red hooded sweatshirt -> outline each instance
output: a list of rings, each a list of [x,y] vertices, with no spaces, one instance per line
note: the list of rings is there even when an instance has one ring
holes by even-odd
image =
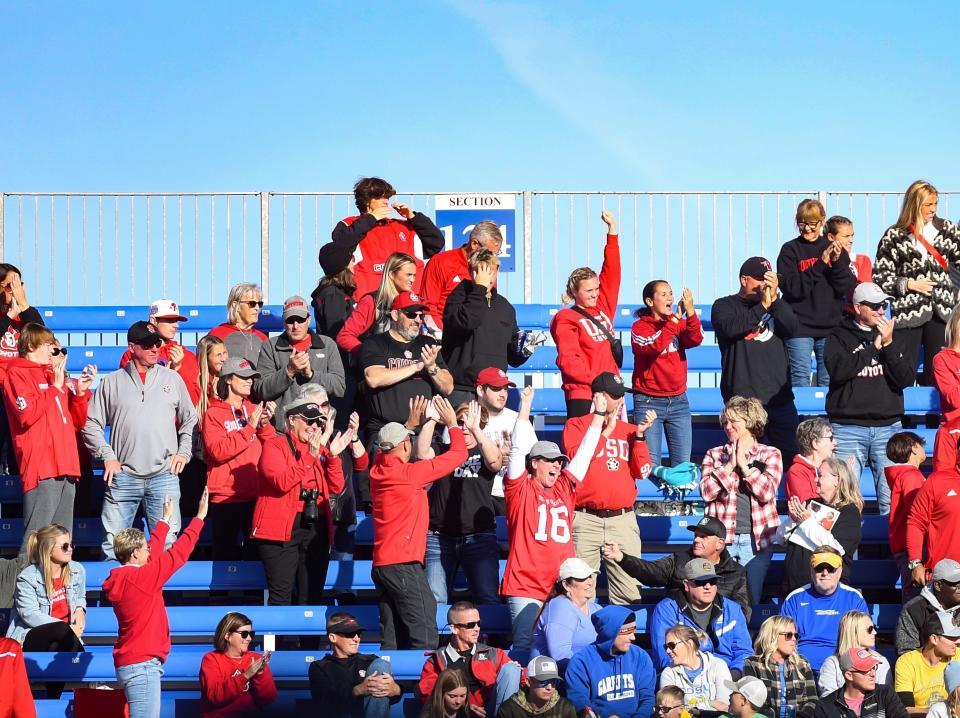
[[[620,372],[613,358],[610,343],[602,331],[589,319],[571,308],[563,308],[555,315],[551,323],[550,331],[557,348],[557,365],[561,373],[562,385],[566,399],[592,399],[591,383],[600,373],[609,372],[619,376]],[[600,284],[597,304],[592,308],[583,308],[586,312],[595,317],[611,335],[616,336],[613,323],[616,316],[621,278],[620,250],[617,235],[607,235],[602,268],[599,276]]]
[[[19,463],[24,493],[35,489],[41,480],[61,476],[80,477],[80,468],[76,433],[85,423],[90,392],[78,396],[68,389],[66,384],[58,390],[54,385],[52,368],[23,358],[17,358],[8,362],[6,378],[3,389],[4,399],[15,451]]]
[[[674,315],[665,320],[646,314],[635,321],[631,330],[631,343],[635,359],[632,383],[633,390],[653,396],[664,397],[678,396],[687,390],[687,366],[686,351],[703,343],[702,325],[696,314],[681,320]]]
[[[908,515],[918,492],[925,482],[925,478],[918,468],[908,464],[899,464],[886,467],[884,472],[891,494],[891,501],[889,517],[889,542],[891,553],[906,552],[906,536]]]
[[[244,399],[241,409],[236,410],[224,400],[212,399],[204,417],[201,431],[207,468],[207,485],[211,502],[246,502],[256,500],[259,475],[259,465],[263,442],[276,437],[276,432],[270,421],[259,429],[247,421],[257,406]]]
[[[170,652],[170,629],[163,596],[163,584],[186,563],[199,538],[204,522],[195,517],[170,548],[163,552],[164,543],[170,527],[165,520],[158,521],[149,539],[150,557],[146,564],[139,566],[128,563],[113,569],[103,584],[103,589],[111,603],[118,622],[118,637],[113,650],[114,664],[118,667],[144,662],[155,657],[164,663]]]
[[[788,470],[785,477],[787,498],[796,496],[803,502],[818,498],[819,494],[817,487],[818,467],[815,466],[806,458],[797,453],[794,457],[792,464]]]
[[[251,679],[245,678],[244,673],[261,654],[251,651],[238,658],[232,658],[218,651],[212,651],[204,655],[200,669],[201,701],[201,714],[204,718],[251,715],[257,713],[276,700],[278,693],[269,665]]]

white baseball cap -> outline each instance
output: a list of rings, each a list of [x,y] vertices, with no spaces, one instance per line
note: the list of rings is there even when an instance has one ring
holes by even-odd
[[[588,565],[584,560],[576,557],[572,557],[564,560],[559,567],[559,580],[563,581],[571,578],[581,580],[583,580],[599,572]]]

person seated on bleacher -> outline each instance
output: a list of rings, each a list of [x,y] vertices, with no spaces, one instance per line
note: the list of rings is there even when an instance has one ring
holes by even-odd
[[[492,493],[493,480],[504,460],[500,448],[483,433],[484,417],[478,402],[472,401],[456,407],[457,424],[463,429],[468,456],[466,460],[449,474],[432,484],[429,491],[430,516],[425,558],[425,568],[428,582],[438,604],[447,604],[459,568],[465,572],[470,593],[477,604],[484,605],[499,604],[499,546],[496,534],[496,507]],[[436,419],[430,414],[420,431],[418,438],[417,460],[430,459],[436,455],[429,443],[434,436]]]
[[[271,420],[276,406],[274,402],[253,404],[250,399],[254,383],[260,375],[249,361],[241,357],[230,357],[222,365],[217,383],[217,397],[211,400],[208,410],[204,413],[201,435],[207,469],[206,483],[211,501],[210,520],[212,527],[212,557],[214,561],[252,559],[254,554],[250,549],[249,538],[260,477],[259,464],[264,442],[277,436]]]
[[[828,656],[836,652],[838,631],[841,618],[848,610],[868,611],[867,604],[859,591],[842,583],[840,579],[843,560],[838,551],[830,546],[817,546],[810,560],[810,583],[790,593],[785,599],[780,614],[792,618],[801,636],[798,643],[798,649],[817,673]]]
[[[725,402],[735,396],[754,397],[762,404],[768,416],[765,422],[768,443],[779,450],[785,463],[790,464],[796,451],[795,432],[799,421],[791,386],[790,369],[784,341],[792,337],[799,327],[799,322],[787,302],[778,296],[779,279],[770,262],[762,257],[750,257],[742,264],[739,271],[739,293],[716,299],[711,308],[711,321],[721,354],[721,394]]]
[[[707,559],[714,565],[718,578],[718,593],[737,602],[749,621],[752,611],[748,590],[746,569],[732,558],[726,548],[726,528],[720,520],[711,516],[704,516],[695,524],[686,527],[694,534],[692,546],[684,551],[670,554],[655,560],[649,560],[623,553],[618,543],[611,541],[604,541],[604,556],[617,562],[621,569],[645,586],[656,587],[665,587],[672,591],[682,589],[684,580],[682,570],[688,562],[697,558]]]
[[[780,449],[759,443],[769,417],[759,399],[735,396],[728,398],[719,418],[728,443],[708,450],[703,459],[700,487],[701,495],[707,503],[704,513],[717,519],[726,526],[725,538],[730,555],[745,567],[751,604],[757,605],[761,599],[764,581],[772,558],[772,542],[780,525],[776,503],[777,491],[782,475],[782,459]]]
[[[890,685],[878,683],[877,672],[879,661],[877,653],[863,648],[852,648],[839,656],[838,662],[844,678],[843,684],[835,691],[822,697],[818,702],[814,712],[814,718],[907,718],[908,714],[901,701]]]
[[[329,562],[331,521],[329,500],[331,495],[341,492],[344,484],[340,454],[353,438],[349,430],[333,437],[334,428],[319,405],[309,398],[301,398],[286,405],[285,432],[264,442],[259,465],[260,476],[250,538],[257,539],[258,552],[264,567],[269,592],[268,605],[317,604],[321,601]]]
[[[835,238],[828,237],[822,232],[826,215],[824,205],[816,199],[806,198],[799,203],[795,218],[799,235],[782,246],[776,263],[784,299],[791,307],[798,320],[798,329],[785,343],[791,366],[792,387],[809,387],[811,383],[811,353],[816,356],[815,386],[827,387],[829,382],[823,359],[825,338],[841,319],[844,297],[855,288],[856,280],[850,270],[850,258],[843,244]]]
[[[302,386],[308,383],[322,384],[330,396],[341,396],[345,389],[345,374],[335,342],[330,338],[316,333],[309,329],[310,317],[309,307],[304,299],[298,296],[291,296],[284,302],[283,309],[284,332],[263,343],[255,366],[262,377],[256,382],[256,393],[261,400],[277,401],[277,410],[274,416],[274,424],[278,431],[284,431],[285,407],[295,401]]]
[[[607,402],[605,393],[596,393],[593,400],[596,411],[578,449],[578,455],[572,462],[554,442],[537,441],[529,416],[534,394],[533,387],[525,387],[521,394],[520,410],[513,432],[505,489],[509,543],[510,548],[500,592],[506,598],[510,610],[513,633],[513,654],[521,661],[527,661],[537,613],[549,594],[564,560],[575,556],[571,521],[576,491],[586,473],[600,437]]]
[[[919,595],[904,603],[898,619],[895,634],[895,643],[898,656],[922,646],[921,635],[922,628],[930,617],[942,611],[946,611],[960,615],[960,563],[952,559],[944,558],[935,564],[932,573],[932,580],[922,588]]]
[[[785,494],[788,499],[796,497],[803,503],[818,496],[817,481],[819,467],[824,459],[833,456],[835,445],[832,426],[824,417],[814,417],[803,421],[798,425],[796,435],[798,451],[784,476],[785,486]]]
[[[794,622],[788,617],[777,615],[766,619],[761,626],[754,641],[755,654],[745,660],[743,672],[745,676],[753,676],[761,680],[767,688],[767,701],[757,709],[770,718],[791,718],[795,715],[805,718],[812,716],[818,698],[813,671],[809,663],[797,650],[799,634]]]
[[[648,653],[634,644],[637,627],[636,614],[628,608],[620,606],[608,606],[593,615],[591,619],[598,634],[595,642],[577,652],[570,661],[565,676],[568,697],[580,715],[588,707],[600,718],[635,716],[639,718],[653,714],[656,674]]]
[[[192,457],[193,436],[197,418],[195,406],[180,375],[158,362],[163,340],[154,324],[138,320],[128,329],[127,339],[132,358],[127,365],[102,379],[89,404],[88,417],[82,433],[84,442],[92,457],[103,461],[105,488],[101,516],[104,532],[102,550],[108,560],[114,560],[114,539],[119,532],[131,526],[140,505],[144,505],[148,529],[152,536],[164,510],[166,497],[173,498],[175,506],[165,533],[169,549],[181,527],[180,495],[180,475]],[[111,428],[109,444],[105,434],[107,425]]]
[[[331,651],[320,660],[311,662],[308,672],[311,696],[319,714],[339,718],[380,718],[389,714],[391,705],[397,703],[401,699],[403,691],[394,679],[390,661],[372,654],[359,654],[363,628],[351,613],[344,611],[330,613],[327,619],[326,629]]]
[[[517,326],[516,309],[506,297],[498,293],[496,285],[500,262],[495,252],[487,249],[480,249],[469,257],[470,274],[450,294],[443,309],[444,323],[441,351],[454,379],[454,389],[449,398],[454,405],[474,398],[477,377],[482,370],[491,366],[503,369],[521,366],[532,354]]]
[[[672,591],[656,605],[650,616],[650,633],[654,663],[660,671],[672,662],[665,647],[665,636],[670,629],[679,624],[687,625],[703,633],[702,649],[725,661],[735,679],[741,675],[745,659],[753,653],[747,620],[739,604],[718,594],[717,586],[719,578],[713,563],[706,559],[693,559],[685,565],[682,574],[684,578],[682,591]]]
[[[520,688],[521,669],[519,664],[511,660],[503,650],[480,643],[480,613],[475,605],[467,601],[459,601],[449,607],[446,618],[452,635],[447,646],[430,653],[423,666],[418,685],[418,693],[422,701],[426,700],[432,692],[438,678],[445,670],[459,670],[466,674],[470,705],[484,710],[486,715],[496,716],[500,705]]]
[[[631,327],[631,344],[634,357],[634,366],[631,385],[634,394],[633,423],[641,423],[647,410],[654,410],[658,417],[646,432],[653,467],[661,465],[662,438],[666,435],[671,465],[675,467],[690,460],[692,448],[692,429],[689,402],[687,396],[687,366],[686,351],[702,344],[704,336],[691,290],[685,287],[682,296],[674,311],[674,292],[666,280],[654,280],[643,286],[642,295],[645,306],[636,311],[637,319]]]
[[[768,699],[768,688],[763,682],[753,676],[745,676],[737,681],[726,681],[726,688],[731,691],[728,712],[720,718],[768,718],[765,714],[760,713],[761,707],[765,705]]]
[[[404,252],[415,257],[418,277],[422,276],[425,262],[444,248],[445,240],[444,235],[427,215],[413,210],[409,205],[399,202],[389,203],[390,198],[396,195],[394,188],[386,181],[377,177],[363,177],[353,187],[356,206],[360,214],[341,219],[332,231],[332,247],[325,246],[325,271],[329,273],[353,265],[356,285],[354,298],[358,299],[378,288],[388,256],[396,252]],[[420,293],[420,280],[413,287],[413,292]],[[391,218],[394,211],[403,219]]]
[[[883,470],[891,463],[886,454],[886,445],[889,439],[901,429],[901,418],[904,412],[903,389],[913,384],[915,364],[911,366],[905,341],[894,329],[895,320],[886,318],[886,308],[892,298],[875,284],[866,282],[857,286],[853,293],[854,316],[844,318],[827,338],[824,357],[830,376],[830,386],[826,399],[826,412],[833,426],[837,457],[844,460],[852,457],[854,473],[858,480],[864,466],[870,464],[877,493],[880,515],[889,514],[890,494]]]
[[[73,525],[76,485],[81,473],[76,433],[86,422],[90,395],[89,388],[96,374],[96,368],[89,364],[76,383],[74,392],[66,372],[67,351],[59,347],[52,332],[41,324],[30,323],[23,327],[18,340],[18,358],[6,362],[6,374],[3,386],[3,410],[5,406],[14,451],[19,468],[23,492],[24,535],[18,558],[23,562],[27,559],[27,540],[31,533],[52,522],[69,527]]]
[[[860,493],[858,479],[851,470],[848,462],[832,457],[822,460],[818,468],[817,488],[818,494],[814,500],[804,503],[792,496],[788,502],[789,520],[782,525],[777,537],[786,547],[781,595],[785,595],[809,583],[811,550],[807,546],[830,545],[842,554],[842,571],[840,580],[850,585],[853,561],[862,539],[862,523],[863,499]],[[837,511],[838,515],[832,521],[822,516],[824,506]],[[815,507],[820,513],[818,519],[809,522]]]
[[[839,656],[847,652],[852,648],[863,648],[874,652],[879,661],[877,668],[877,683],[890,683],[892,676],[888,660],[876,650],[877,629],[870,615],[858,610],[850,610],[842,616],[838,627],[836,652],[825,659],[818,673],[817,684],[820,696],[825,696],[843,686],[844,678],[839,662]]]
[[[262,711],[264,707],[276,701],[278,693],[269,665],[272,654],[269,650],[262,655],[249,650],[255,636],[251,619],[241,613],[230,611],[224,615],[216,627],[213,644],[215,649],[204,655],[201,661],[199,679],[200,684],[201,716],[207,718],[250,715]]]
[[[433,459],[411,462],[412,446],[410,429],[394,421],[383,426],[376,437],[380,448],[370,472],[370,484],[373,501],[374,538],[372,577],[379,593],[382,646],[385,650],[406,649],[436,649],[438,641],[436,602],[424,570],[425,553],[430,511],[427,489],[432,483],[451,473],[468,458],[463,428],[458,425],[455,410],[444,397],[434,397],[433,408],[450,433],[450,449]]]
[[[527,665],[525,682],[517,692],[501,705],[497,718],[577,718],[577,713],[572,703],[560,694],[559,689],[562,678],[556,661],[551,657],[545,655],[534,657]]]
[[[462,670],[452,669],[442,672],[437,680],[432,692],[427,699],[418,718],[473,718],[477,717],[468,700],[469,694],[466,675]]]
[[[951,469],[957,466],[958,461],[957,440],[960,435],[960,306],[953,308],[947,320],[944,333],[945,345],[933,358],[933,380],[939,394],[939,407],[942,420],[935,436],[933,470]]]
[[[125,694],[129,708],[129,718],[154,718],[160,711],[162,669],[171,649],[169,622],[163,595],[163,585],[188,559],[199,538],[208,509],[208,495],[205,489],[199,501],[198,513],[169,549],[163,550],[166,537],[171,528],[170,522],[177,510],[173,496],[164,500],[162,517],[151,531],[149,543],[140,529],[128,528],[116,533],[114,551],[120,566],[111,570],[102,588],[114,611],[118,626],[118,636],[113,649],[113,657],[118,681]]]
[[[919,468],[927,459],[924,439],[914,432],[898,432],[887,442],[886,451],[887,457],[894,463],[885,469],[885,479],[890,489],[891,507],[888,523],[889,547],[900,573],[903,603],[917,595],[922,586],[914,585],[908,563],[906,544],[906,534],[908,517],[917,494],[927,480]]]
[[[0,696],[0,714],[7,718],[36,718],[37,714],[24,659],[23,650],[17,642],[10,638],[0,637],[0,684],[5,687]]]
[[[614,560],[604,558],[602,551],[606,539],[615,540],[631,554],[640,556],[641,542],[638,522],[634,510],[637,494],[636,480],[648,478],[652,467],[644,433],[656,419],[655,411],[645,411],[641,424],[633,425],[620,419],[626,388],[618,374],[603,371],[592,380],[591,389],[594,394],[603,394],[607,403],[604,412],[594,407],[594,414],[603,418],[599,451],[591,451],[587,473],[577,488],[573,518],[574,540],[577,555],[597,571],[603,562],[607,574],[610,604],[633,605],[640,602],[640,591],[637,581],[623,570]],[[595,417],[588,415],[568,419],[563,432],[563,447],[571,457],[576,458],[584,435]]]
[[[960,558],[960,505],[956,498],[960,492],[960,469],[956,467],[933,473],[916,494],[908,514],[906,532],[907,565],[911,572],[913,584],[923,586],[927,579],[927,566],[934,566],[944,558]]]
[[[941,611],[928,619],[923,628],[924,642],[921,648],[909,651],[898,657],[895,668],[895,690],[910,714],[925,714],[930,706],[937,702],[946,700],[948,693],[944,684],[943,676],[946,665],[960,658],[958,643],[960,639],[960,628],[954,622],[954,615]]]
[[[671,627],[664,636],[663,649],[671,662],[661,671],[659,687],[676,686],[684,692],[684,704],[689,708],[708,711],[726,711],[729,706],[730,690],[725,686],[732,678],[730,670],[723,659],[701,649],[702,642],[705,637],[702,631],[683,624],[678,624]]]
[[[564,560],[559,569],[558,579],[547,598],[537,618],[533,633],[531,656],[549,656],[556,661],[562,675],[572,655],[595,640],[597,634],[590,618],[602,608],[595,600],[595,579],[598,572],[581,559],[575,557]]]
[[[259,286],[253,283],[242,282],[235,285],[229,290],[226,306],[227,310],[227,321],[213,328],[209,334],[222,340],[230,357],[243,357],[256,366],[262,344],[268,339],[266,334],[255,328],[263,305],[263,296]]]
[[[953,661],[944,668],[944,684],[947,695],[945,700],[931,705],[927,713],[927,718],[958,718],[960,714],[960,662]]]
[[[53,652],[84,652],[82,637],[86,620],[86,593],[85,570],[83,564],[72,560],[73,547],[69,530],[59,524],[49,524],[30,533],[27,538],[27,556],[30,563],[18,574],[7,636],[21,643],[26,651]],[[47,683],[47,698],[60,698],[64,683]]]
[[[573,303],[555,313],[550,325],[550,331],[557,349],[556,363],[560,371],[568,418],[586,415],[591,411],[591,383],[600,373],[609,372],[618,376],[623,357],[623,349],[619,339],[615,336],[614,321],[616,317],[621,281],[621,262],[617,223],[613,215],[604,209],[600,217],[607,226],[606,241],[603,252],[603,263],[599,277],[591,267],[578,267],[569,275],[562,299],[563,304]]]

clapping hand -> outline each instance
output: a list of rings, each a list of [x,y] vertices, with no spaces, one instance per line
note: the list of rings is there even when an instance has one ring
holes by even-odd
[[[793,520],[797,523],[801,523],[808,518],[809,518],[812,513],[797,496],[790,496],[787,503],[788,513]]]
[[[696,314],[694,299],[692,292],[689,288],[684,288],[680,302],[680,308],[685,312],[688,317],[693,316]]]
[[[408,429],[415,432],[420,426],[423,421],[430,400],[423,396],[419,395],[409,399],[408,404],[408,416],[405,424]]]

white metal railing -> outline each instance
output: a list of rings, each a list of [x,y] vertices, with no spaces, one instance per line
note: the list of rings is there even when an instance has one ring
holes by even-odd
[[[0,193],[0,257],[22,268],[32,302],[51,305],[144,304],[162,294],[186,304],[222,304],[229,286],[239,281],[259,281],[273,303],[293,293],[308,295],[320,277],[316,253],[340,218],[356,213],[351,192],[254,192],[140,193]],[[744,258],[758,253],[775,261],[781,244],[796,235],[793,219],[796,204],[805,197],[820,197],[830,214],[840,213],[854,220],[857,250],[873,256],[881,233],[897,218],[901,197],[899,192],[793,190],[726,192],[504,192],[516,195],[516,272],[502,275],[499,288],[514,302],[557,303],[570,269],[585,265],[601,269],[603,238],[600,210],[607,208],[619,218],[623,272],[621,302],[638,303],[643,283],[653,278],[667,278],[676,288],[690,286],[699,304],[735,290],[737,269]],[[401,194],[398,198],[433,217],[434,193]],[[950,203],[956,192],[941,192],[939,215],[952,219]]]

